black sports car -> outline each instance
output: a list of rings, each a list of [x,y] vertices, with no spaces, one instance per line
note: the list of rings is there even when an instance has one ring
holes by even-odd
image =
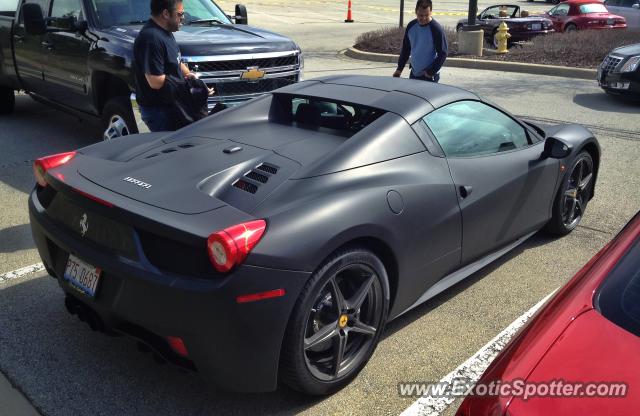
[[[327,394],[344,386],[364,367],[378,343],[385,323],[436,295],[503,254],[543,227],[556,234],[566,234],[578,225],[593,194],[601,148],[591,132],[580,125],[540,126],[520,120],[467,91],[444,85],[390,77],[334,76],[298,83],[204,119],[177,132],[136,135],[96,144],[73,152],[41,158],[34,165],[37,182],[29,203],[32,231],[43,262],[66,293],[66,308],[96,329],[131,335],[174,363],[195,370],[227,390],[264,391],[276,389],[278,379],[307,394]]]

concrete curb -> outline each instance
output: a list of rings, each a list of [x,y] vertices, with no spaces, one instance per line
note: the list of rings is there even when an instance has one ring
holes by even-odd
[[[445,62],[445,67],[456,67],[476,69],[514,72],[556,76],[592,80],[596,81],[597,71],[594,69],[571,68],[570,67],[509,62],[486,60],[467,58],[448,58]],[[366,52],[350,47],[344,53],[344,55],[354,59],[391,63],[396,63],[398,59],[398,55]]]

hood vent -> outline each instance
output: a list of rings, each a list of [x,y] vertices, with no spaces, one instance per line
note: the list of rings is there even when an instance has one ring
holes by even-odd
[[[158,156],[162,154],[166,154],[175,152],[181,149],[187,149],[195,146],[200,143],[192,144],[194,143],[184,143],[186,144],[181,144],[175,147],[170,147],[162,150],[158,153],[154,153],[147,156],[144,158],[152,158]]]
[[[266,184],[271,176],[275,175],[278,171],[279,167],[269,164],[262,163],[247,173],[241,178],[235,181],[232,185],[233,186],[244,191],[254,194],[256,193],[260,185]]]

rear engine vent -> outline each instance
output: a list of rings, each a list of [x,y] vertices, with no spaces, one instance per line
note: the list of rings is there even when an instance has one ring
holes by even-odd
[[[276,174],[278,170],[278,167],[273,165],[265,164],[263,163],[257,167],[257,169],[272,174]]]
[[[252,171],[245,175],[248,178],[258,181],[262,183],[266,183],[269,179],[268,176],[262,174],[255,171]]]
[[[169,149],[165,149],[160,152],[164,153],[169,153],[177,151],[177,149],[173,148],[167,148]]]
[[[177,146],[184,149],[194,147],[194,145],[192,144],[182,144],[180,145]]]
[[[245,180],[240,179],[233,183],[233,186],[247,192],[254,194],[258,191],[258,186]]]
[[[154,153],[154,154],[149,155],[144,158],[150,158],[155,157],[159,155],[158,153]]]

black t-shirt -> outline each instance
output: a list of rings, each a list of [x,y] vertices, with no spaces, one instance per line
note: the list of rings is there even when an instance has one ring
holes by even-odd
[[[180,65],[181,57],[179,48],[172,33],[162,28],[150,18],[139,33],[134,43],[134,60],[133,64],[135,76],[137,102],[141,105],[154,106],[171,104],[174,99],[165,80],[165,86],[159,90],[155,90],[150,87],[145,77],[145,73],[153,75],[166,75],[179,82],[183,82],[183,76]]]

